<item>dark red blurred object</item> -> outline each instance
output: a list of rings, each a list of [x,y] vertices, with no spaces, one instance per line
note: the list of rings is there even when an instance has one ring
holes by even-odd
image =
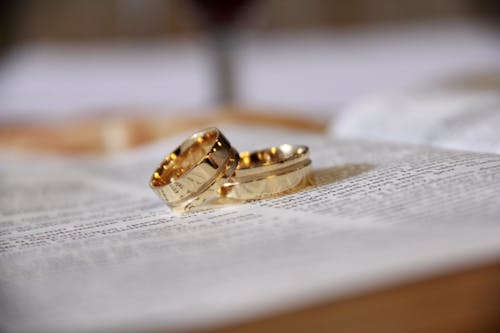
[[[208,20],[210,24],[217,26],[225,25],[224,26],[230,25],[240,16],[244,9],[252,1],[248,0],[192,0],[202,11]]]
[[[214,102],[218,105],[232,105],[235,101],[234,73],[231,52],[235,31],[234,26],[237,19],[239,18],[251,1],[249,0],[192,0],[194,4],[198,7],[207,20],[212,41],[212,48],[214,56],[215,79],[214,84],[216,88],[216,94]]]

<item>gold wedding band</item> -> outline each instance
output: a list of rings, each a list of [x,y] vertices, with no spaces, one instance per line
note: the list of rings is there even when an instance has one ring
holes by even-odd
[[[308,147],[299,145],[293,145],[285,144],[283,145],[253,152],[246,152],[240,153],[240,161],[233,177],[220,188],[221,195],[228,198],[244,200],[254,200],[272,197],[285,192],[298,189],[306,185],[310,182],[311,172],[311,162]]]
[[[163,201],[175,211],[187,211],[203,205],[212,199],[220,196],[219,191],[221,187],[235,171],[239,161],[239,154],[217,128],[210,128],[194,134],[186,140],[175,150],[167,156],[153,174],[150,181],[150,186]]]

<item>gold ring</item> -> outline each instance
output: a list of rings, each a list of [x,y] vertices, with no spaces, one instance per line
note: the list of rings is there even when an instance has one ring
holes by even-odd
[[[163,201],[175,211],[187,211],[203,205],[212,199],[220,196],[219,191],[221,187],[235,171],[239,161],[239,154],[217,128],[210,128],[194,134],[186,140],[175,150],[166,157],[152,175],[150,182],[150,186]]]
[[[308,184],[311,179],[311,161],[309,157],[309,150],[307,146],[283,144],[283,145],[253,152],[244,152],[240,153],[240,161],[233,177],[221,187],[220,193],[223,197],[242,200],[254,200],[272,197],[287,191],[296,190]]]

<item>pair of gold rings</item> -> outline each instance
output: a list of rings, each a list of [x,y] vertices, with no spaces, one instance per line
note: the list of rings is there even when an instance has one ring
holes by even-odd
[[[163,160],[151,177],[150,186],[157,195],[174,211],[188,211],[203,207],[222,199],[227,199],[239,201],[251,201],[275,196],[296,190],[309,184],[311,176],[311,161],[309,157],[309,151],[306,146],[286,144],[253,152],[238,153],[235,149],[219,130],[215,128],[210,128],[193,134]]]

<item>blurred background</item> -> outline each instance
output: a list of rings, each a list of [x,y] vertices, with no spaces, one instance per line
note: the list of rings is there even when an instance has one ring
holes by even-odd
[[[257,115],[265,121],[286,115],[286,122],[316,130],[345,105],[367,95],[445,82],[481,84],[497,80],[500,72],[500,2],[484,0],[371,0],[288,0],[212,0],[107,0],[97,1],[75,0],[0,1],[0,141],[11,140],[27,133],[18,124],[50,124],[67,120],[98,119],[105,117],[141,117],[145,119],[159,115],[171,123],[190,117],[202,123],[221,111],[228,119],[238,112],[247,121]]]

